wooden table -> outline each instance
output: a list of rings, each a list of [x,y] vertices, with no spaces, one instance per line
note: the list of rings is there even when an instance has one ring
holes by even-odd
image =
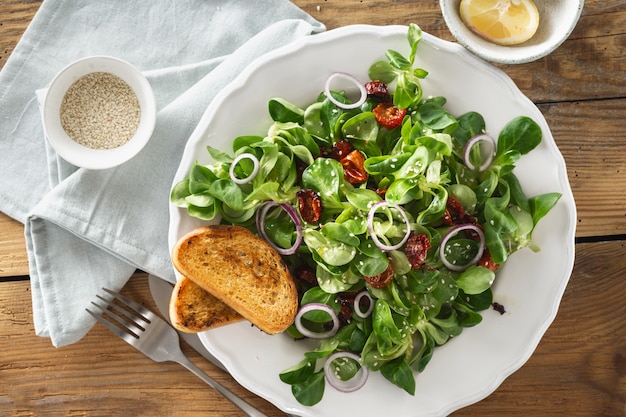
[[[538,106],[546,118],[566,162],[578,209],[576,256],[574,269],[557,317],[529,361],[485,400],[455,412],[453,416],[626,416],[626,218],[626,1],[587,0],[582,17],[569,39],[550,56],[528,64],[501,67]],[[0,416],[58,415],[63,416],[239,416],[241,412],[177,364],[156,364],[98,325],[79,343],[58,349],[34,334],[28,269],[22,225],[0,213]],[[327,25],[328,29],[355,23],[396,24],[417,23],[427,32],[452,41],[436,0],[293,0],[296,4]],[[0,67],[6,61],[41,2],[37,1],[0,0]],[[271,416],[285,416],[269,403],[241,389],[230,377],[185,346],[190,358],[201,368]],[[123,292],[153,308],[145,274],[136,273]]]

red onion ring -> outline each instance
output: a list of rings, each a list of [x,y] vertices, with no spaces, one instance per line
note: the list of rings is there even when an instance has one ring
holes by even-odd
[[[366,101],[367,97],[367,92],[363,84],[358,81],[355,77],[346,73],[340,72],[335,72],[330,74],[326,80],[324,89],[324,93],[332,103],[339,107],[343,109],[354,109],[359,107]],[[336,78],[341,78],[349,81],[355,84],[359,89],[361,95],[358,101],[350,104],[342,103],[335,99],[331,93],[331,82]]]
[[[256,213],[256,224],[259,235],[274,247],[279,254],[284,255],[292,255],[297,252],[302,243],[303,237],[303,231],[302,224],[295,210],[291,205],[284,203],[280,204],[274,201],[266,201],[259,206]],[[296,228],[296,240],[292,246],[292,247],[286,249],[278,246],[272,241],[270,240],[265,231],[265,218],[270,209],[276,206],[280,206],[289,216],[292,220]]]
[[[363,366],[359,355],[351,352],[342,351],[340,352],[336,352],[327,358],[324,364],[324,372],[326,381],[337,390],[343,392],[352,392],[362,388],[369,376],[369,369]],[[358,362],[360,366],[359,371],[350,379],[346,381],[343,380],[338,377],[336,372],[332,368],[332,362],[338,359],[347,359],[345,358],[354,360]]]
[[[477,263],[481,258],[485,249],[486,243],[484,232],[481,228],[473,224],[464,224],[451,228],[442,238],[439,249],[439,253],[442,263],[449,269],[453,271],[460,272]],[[453,264],[446,259],[445,247],[448,241],[458,233],[465,230],[470,230],[476,233],[479,237],[479,247],[475,256],[465,265],[457,265]]]
[[[480,142],[484,142],[488,143],[491,147],[488,153],[485,161],[478,167],[478,171],[481,172],[487,169],[490,165],[495,155],[497,147],[497,143],[491,136],[484,134],[479,134],[470,139],[466,144],[464,148],[463,157],[465,165],[471,170],[475,170],[476,166],[471,162],[471,158],[470,156],[472,147]]]
[[[303,336],[314,339],[322,339],[334,336],[338,331],[340,324],[339,319],[335,311],[329,305],[318,303],[309,303],[300,308],[294,320],[294,324],[296,328]],[[314,332],[305,327],[302,322],[302,318],[304,314],[312,311],[322,311],[329,314],[333,323],[333,327],[329,330],[324,332]]]
[[[235,158],[231,164],[229,170],[230,179],[235,183],[240,185],[245,184],[253,180],[259,171],[260,162],[256,156],[250,153],[242,153]],[[234,173],[235,168],[238,163],[244,159],[248,159],[252,161],[254,166],[252,173],[248,177],[241,179],[237,178]]]
[[[389,203],[387,200],[383,200],[378,202],[372,206],[368,214],[367,221],[367,225],[370,236],[379,249],[386,252],[396,250],[403,246],[409,238],[411,232],[410,227],[410,222],[406,213],[402,207],[398,205]],[[374,215],[379,207],[389,207],[397,209],[400,213],[406,225],[406,231],[405,235],[401,241],[394,245],[387,245],[382,243],[374,232],[373,227],[373,223]]]
[[[357,294],[354,300],[354,311],[357,316],[362,318],[366,318],[370,316],[374,308],[374,304],[375,304],[373,299],[367,290],[364,290]],[[369,306],[366,311],[361,310],[360,306],[360,302],[362,298],[367,298],[369,301]]]

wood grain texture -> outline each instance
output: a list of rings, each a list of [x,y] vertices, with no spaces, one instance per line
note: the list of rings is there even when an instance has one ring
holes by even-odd
[[[4,353],[0,356],[0,415],[5,416],[187,416],[195,415],[233,417],[242,415],[239,410],[221,397],[203,382],[177,363],[155,363],[100,325],[96,325],[92,331],[78,343],[59,349],[51,348],[48,340],[34,335],[30,302],[30,287],[28,282],[4,282],[0,286],[0,345]],[[193,362],[210,375],[271,416],[284,415],[267,402],[241,389],[228,375],[183,344],[184,351]],[[154,311],[158,311],[151,299],[145,274],[139,274],[129,282],[122,293],[136,300],[149,300],[145,305]]]
[[[0,344],[3,348],[0,364],[0,376],[5,391],[0,390],[0,405],[5,405],[12,415],[68,415],[108,416],[113,415],[153,416],[192,416],[202,412],[204,416],[240,416],[237,410],[178,364],[156,364],[98,325],[79,343],[53,350],[47,340],[33,335],[29,282],[11,282],[0,285]],[[579,416],[616,417],[626,415],[626,331],[620,324],[623,319],[623,296],[626,292],[624,242],[606,242],[580,245],[580,250],[570,282],[565,292],[558,315],[528,362],[510,377],[492,394],[482,401],[453,413],[454,417],[475,416]],[[191,350],[184,347],[191,360],[212,376],[244,396],[270,416],[287,416],[269,404],[237,387],[232,379]],[[152,309],[156,308],[150,297],[146,274],[136,274],[122,292]]]
[[[15,220],[10,218],[2,213],[0,213],[0,277],[12,277],[28,274],[28,262],[26,250],[26,246],[24,236],[24,225]]]
[[[0,283],[0,416],[179,416],[236,417],[242,413],[179,365],[154,363],[98,325],[80,342],[63,348],[52,348],[49,341],[34,334],[29,281],[9,281]],[[626,1],[587,0],[580,20],[570,38],[551,55],[524,65],[498,65],[541,110],[565,159],[578,211],[577,238],[602,239],[613,236],[619,239],[626,235],[626,68]],[[626,311],[626,253],[624,240],[576,244],[576,263],[557,316],[528,362],[504,381],[498,389],[482,401],[453,413],[454,417],[489,416],[526,416],[626,417],[626,328],[622,324]],[[441,15],[437,0],[292,0],[295,4],[331,28],[360,23],[380,25],[418,23],[426,32],[453,41]],[[6,62],[42,1],[38,0],[0,0],[0,68]],[[29,274],[22,225],[0,213],[0,278]],[[227,375],[185,346],[185,351],[195,364],[273,417],[287,416],[269,403],[243,390]],[[154,309],[145,274],[136,274],[125,288],[124,293]]]

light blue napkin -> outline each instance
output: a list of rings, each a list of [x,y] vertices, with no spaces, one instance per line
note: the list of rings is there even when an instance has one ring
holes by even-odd
[[[0,73],[0,210],[25,224],[32,290],[35,331],[38,335],[50,337],[53,345],[62,346],[75,342],[87,333],[95,321],[84,310],[103,285],[118,291],[138,268],[168,280],[174,280],[167,244],[169,190],[186,142],[212,98],[252,60],[266,52],[295,40],[325,30],[324,26],[286,0],[167,0],[135,1],[129,0],[81,1],[46,0]],[[139,155],[119,167],[101,171],[78,169],[59,159],[44,138],[35,91],[43,88],[62,67],[79,58],[95,54],[112,55],[127,60],[145,73],[154,89],[159,108],[155,132],[150,142]],[[237,123],[246,116],[232,114]]]

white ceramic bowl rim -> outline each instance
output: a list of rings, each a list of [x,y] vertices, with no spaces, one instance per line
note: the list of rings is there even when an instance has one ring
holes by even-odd
[[[574,29],[581,15],[585,0],[543,0],[535,1],[540,14],[540,21],[538,30],[534,37],[523,44],[508,46],[499,46],[483,39],[471,31],[463,22],[459,15],[460,0],[440,0],[440,5],[444,19],[450,31],[460,44],[479,57],[490,62],[506,64],[519,64],[534,61],[546,56],[556,50],[570,35]]]
[[[105,169],[119,165],[127,161],[140,152],[147,143],[152,135],[156,122],[156,102],[154,94],[149,82],[139,70],[129,63],[121,59],[110,56],[98,55],[80,59],[71,63],[62,69],[52,80],[45,94],[42,105],[42,116],[44,131],[49,142],[60,157],[73,165],[90,169]],[[81,77],[93,72],[108,72],[120,78],[130,86],[137,96],[141,110],[140,122],[136,132],[130,140],[121,146],[110,149],[92,149],[79,144],[66,133],[61,124],[60,115],[60,107],[64,96],[70,86]]]

